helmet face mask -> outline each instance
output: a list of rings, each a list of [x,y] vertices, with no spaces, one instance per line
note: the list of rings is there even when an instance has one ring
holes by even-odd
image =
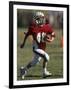
[[[45,22],[44,14],[41,12],[37,12],[35,15],[34,19],[37,25],[43,25]]]
[[[44,18],[40,18],[42,17],[36,19],[36,24],[41,25],[45,23],[45,22]]]

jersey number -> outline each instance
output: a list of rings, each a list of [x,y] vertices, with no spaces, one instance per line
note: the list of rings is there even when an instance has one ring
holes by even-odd
[[[46,33],[45,32],[41,32],[37,34],[37,39],[38,43],[43,42],[45,42],[44,37],[45,39]]]

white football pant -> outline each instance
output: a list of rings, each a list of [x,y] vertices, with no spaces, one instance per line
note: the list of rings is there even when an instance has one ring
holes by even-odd
[[[44,50],[40,49],[39,50],[36,43],[33,43],[33,49],[34,55],[33,59],[31,63],[32,66],[36,65],[39,61],[40,63],[41,58],[43,58],[43,60],[49,61],[49,56]]]

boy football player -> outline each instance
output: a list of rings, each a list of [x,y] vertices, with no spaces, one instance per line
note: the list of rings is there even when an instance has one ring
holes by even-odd
[[[24,77],[27,73],[27,72],[29,69],[30,68],[34,66],[39,62],[41,61],[41,58],[43,58],[43,77],[50,75],[52,74],[47,70],[47,63],[49,60],[49,56],[45,51],[46,46],[46,42],[52,42],[54,40],[55,34],[51,27],[50,26],[46,21],[46,19],[43,13],[41,12],[36,12],[35,16],[34,17],[33,21],[29,27],[28,31],[25,35],[25,36],[24,40],[20,47],[23,48],[25,44],[26,40],[30,34],[31,36],[32,34],[33,42],[32,40],[33,44],[33,49],[34,55],[33,60],[28,63],[25,67],[21,67],[20,71],[22,79],[24,79]]]

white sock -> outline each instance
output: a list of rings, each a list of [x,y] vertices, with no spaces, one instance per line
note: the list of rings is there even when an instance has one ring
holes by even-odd
[[[46,73],[47,71],[47,69],[45,67],[43,70],[43,73]]]

